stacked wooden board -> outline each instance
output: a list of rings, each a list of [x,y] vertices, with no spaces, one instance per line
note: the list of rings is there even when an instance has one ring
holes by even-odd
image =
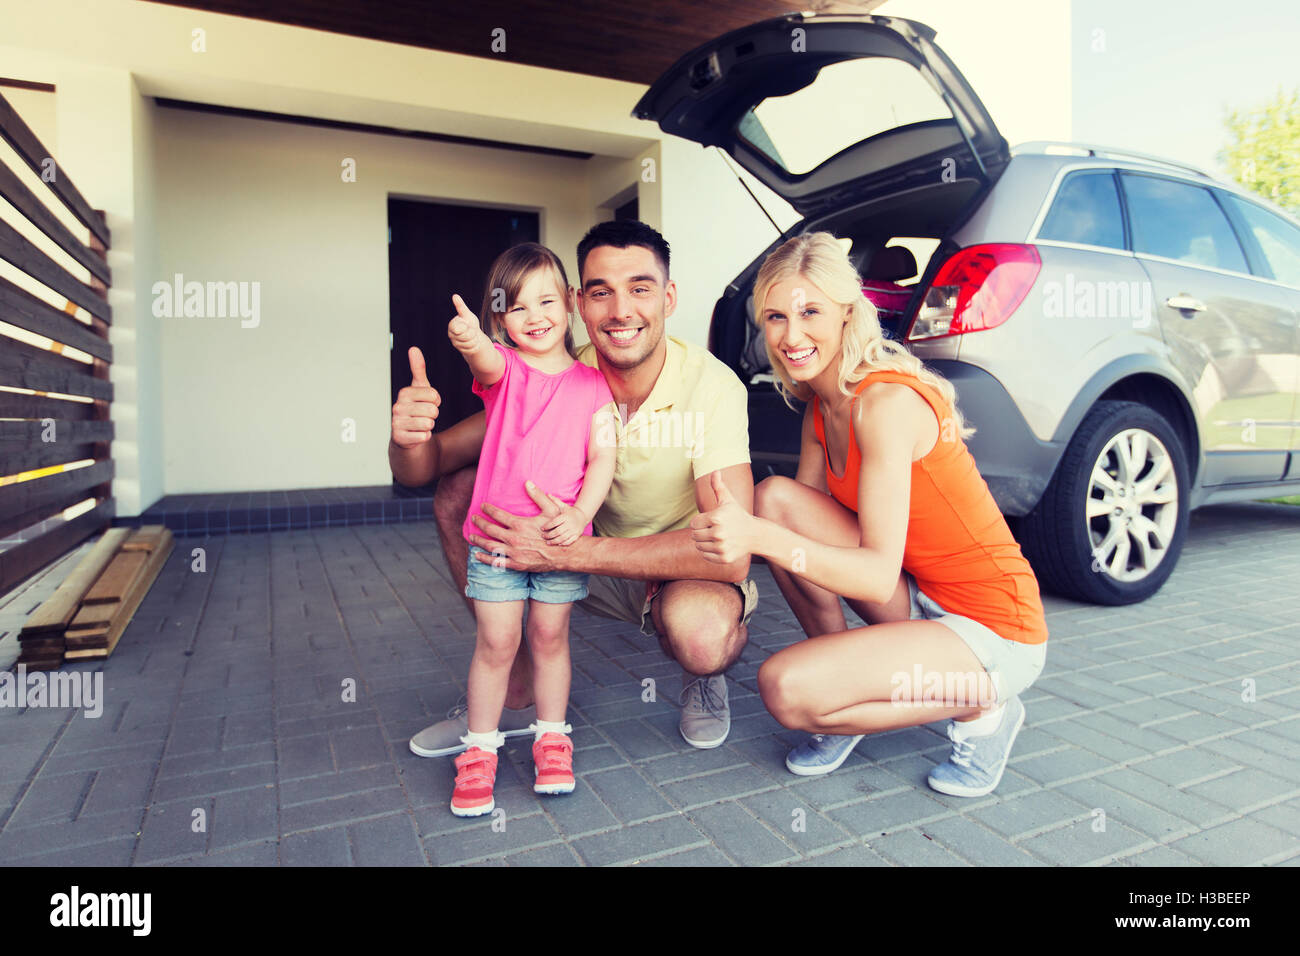
[[[138,529],[116,528],[107,531],[48,600],[30,616],[19,634],[21,652],[19,662],[30,670],[58,668],[65,661],[105,659],[111,654],[130,620],[157,577],[173,548],[173,534],[161,525],[150,525]]]

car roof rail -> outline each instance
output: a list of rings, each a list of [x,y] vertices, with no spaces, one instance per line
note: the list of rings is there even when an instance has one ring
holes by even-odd
[[[1061,141],[1033,141],[1017,145],[1012,149],[1012,153],[1036,153],[1054,155],[1068,155],[1091,156],[1099,158],[1133,159],[1144,163],[1172,168],[1195,174],[1208,179],[1215,179],[1212,175],[1200,167],[1133,150]]]

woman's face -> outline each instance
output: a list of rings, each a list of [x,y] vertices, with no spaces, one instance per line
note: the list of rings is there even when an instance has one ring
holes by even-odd
[[[773,285],[768,291],[760,316],[769,351],[781,362],[788,377],[795,383],[810,383],[824,375],[834,376],[838,367],[839,355],[847,311],[846,307],[835,303],[821,290],[802,276],[794,276]]]

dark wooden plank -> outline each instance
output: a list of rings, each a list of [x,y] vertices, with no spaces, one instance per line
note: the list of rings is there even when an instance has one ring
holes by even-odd
[[[82,443],[111,441],[115,435],[112,421],[84,421],[60,420],[56,418],[52,423],[51,443]],[[10,441],[35,444],[43,442],[48,427],[40,421],[10,421],[0,420],[0,443]],[[4,445],[0,444],[0,452],[7,450]]]
[[[0,385],[28,388],[38,391],[84,396],[107,401],[112,399],[112,385],[92,375],[92,366],[28,344],[6,339],[0,355]]]
[[[24,532],[32,526],[53,518],[59,518],[59,512],[84,501],[88,498],[101,498],[100,494],[96,494],[94,487],[67,493],[66,496],[41,503],[30,510],[17,515],[11,515],[7,518],[0,518],[0,537],[7,537],[18,532]]]
[[[7,418],[38,419],[51,418],[62,420],[84,420],[94,418],[97,405],[107,406],[107,402],[81,402],[38,395],[28,395],[19,393],[0,391],[0,417]]]
[[[19,233],[11,224],[0,219],[0,256],[25,273],[94,315],[111,323],[111,309],[107,302],[88,285],[77,279],[34,244]]]
[[[107,628],[93,636],[82,638],[69,636],[65,646],[67,651],[78,651],[98,648],[102,649],[107,647]]]
[[[37,443],[25,446],[18,443],[7,443],[0,443],[0,475],[13,475],[61,464],[94,458],[95,443],[76,444],[68,442]]]
[[[0,77],[0,87],[14,87],[12,88],[48,92],[56,92],[56,88],[54,84],[22,80],[13,78],[4,77]]]
[[[107,325],[98,319],[93,320],[104,328],[102,333],[64,312],[57,309],[4,278],[0,276],[0,320],[76,348],[107,361],[112,361],[112,348],[107,339]]]
[[[73,234],[21,180],[12,170],[0,162],[0,195],[61,248],[87,269],[106,283],[111,283],[111,273],[106,263],[92,252],[90,248]]]
[[[52,158],[50,151],[46,149],[4,96],[0,94],[0,134],[39,177],[42,177],[44,160]],[[101,216],[96,213],[56,162],[54,177],[47,184],[72,213],[106,246],[110,245],[110,233]]]
[[[105,528],[114,515],[115,503],[112,498],[103,500],[94,508],[36,538],[23,542],[0,553],[0,592],[7,592],[52,561],[60,557],[87,537]]]
[[[0,487],[0,520],[13,517],[49,503],[67,501],[69,495],[79,491],[85,491],[111,479],[115,464],[109,459],[90,466]]]
[[[70,492],[66,497],[45,502],[25,512],[6,518],[0,518],[0,538],[22,531],[48,519],[56,517],[65,509],[92,496],[88,491]]]

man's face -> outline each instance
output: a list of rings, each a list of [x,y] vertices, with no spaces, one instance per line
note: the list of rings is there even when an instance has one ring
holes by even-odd
[[[654,254],[650,249],[638,246],[624,248],[597,246],[589,251],[583,267],[583,285],[578,301],[579,311],[595,349],[610,366],[621,369],[635,368],[653,355],[663,339],[666,318],[674,312],[676,300],[675,283],[666,280]]]

